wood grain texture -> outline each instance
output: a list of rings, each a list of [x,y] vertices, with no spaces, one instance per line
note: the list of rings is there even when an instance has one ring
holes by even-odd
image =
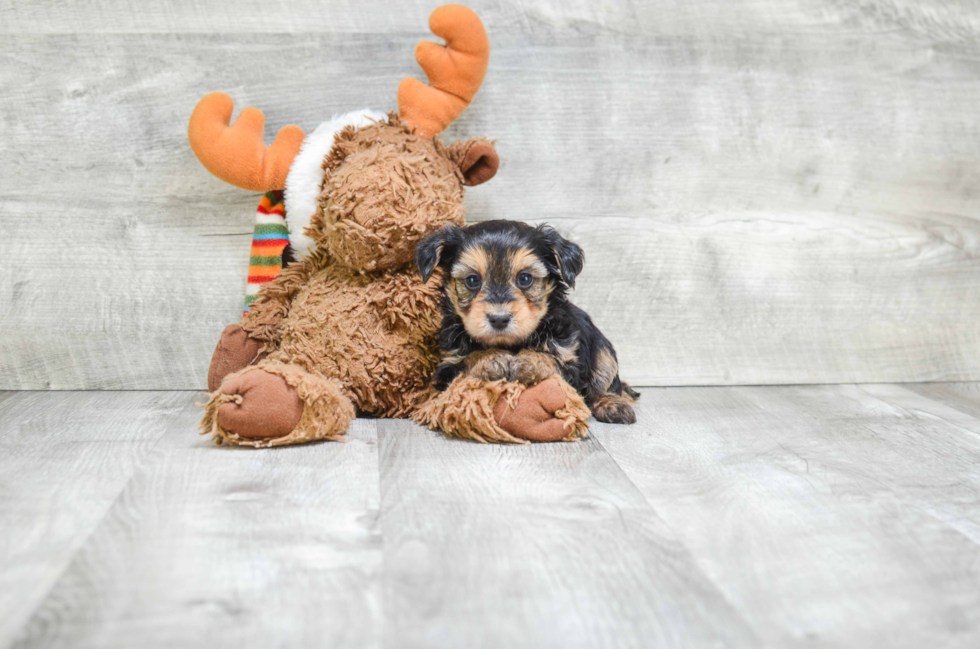
[[[93,393],[22,393],[0,393],[0,646],[6,647],[105,515],[132,475],[141,467],[148,453],[174,421],[174,417],[190,406],[186,394],[133,392]]]
[[[497,140],[503,164],[497,178],[467,195],[470,219],[507,218],[551,222],[583,244],[589,259],[576,296],[618,347],[626,380],[656,385],[967,380],[980,378],[980,304],[974,295],[980,271],[980,121],[980,16],[975,2],[719,0],[591,3],[550,1],[475,3],[489,28],[494,49],[484,89],[445,139],[484,134]],[[410,54],[432,6],[416,3],[303,2],[281,5],[170,0],[136,11],[131,3],[98,0],[81,4],[1,2],[0,101],[0,286],[0,388],[203,388],[208,358],[223,325],[237,318],[246,268],[251,217],[258,198],[208,177],[185,143],[186,120],[197,99],[213,89],[230,92],[239,104],[265,109],[270,132],[289,121],[309,129],[332,114],[364,105],[392,109],[398,80],[419,72]]]
[[[100,525],[77,553],[11,646],[17,647],[203,647],[289,646],[372,647],[379,644],[381,631],[380,587],[381,545],[379,522],[377,439],[374,420],[356,420],[345,442],[293,447],[270,453],[215,447],[209,439],[194,435],[201,409],[194,408],[181,415],[119,497]],[[202,400],[205,395],[183,393],[183,400]]]
[[[659,513],[766,646],[808,646],[973,647],[980,641],[980,550],[977,524],[980,520],[980,421],[897,386],[827,386],[823,387],[706,388],[644,390],[637,426],[628,428],[597,424],[592,432]]]
[[[889,449],[896,461],[882,463],[887,480],[897,486],[904,496],[930,514],[980,545],[980,467],[980,419],[957,408],[899,385],[867,385],[860,388],[888,405],[887,414],[896,421],[912,419],[917,429],[913,438],[910,426],[903,426],[897,436],[893,427],[878,417],[874,424],[865,426],[880,434],[896,438]],[[902,448],[911,441],[918,452],[913,455]],[[874,458],[868,457],[869,462],[879,459],[877,453]],[[874,408],[867,408],[868,413],[874,413]],[[903,461],[897,461],[900,454]]]
[[[908,389],[966,413],[980,419],[980,383],[961,383],[940,383],[916,384],[907,386]]]
[[[604,30],[630,34],[685,35],[719,35],[746,34],[772,36],[827,30],[864,33],[900,31],[946,41],[971,40],[980,32],[980,21],[974,0],[795,0],[625,0],[597,3],[586,0],[550,1],[528,3],[493,0],[471,0],[466,4],[476,10],[494,35],[511,32],[530,33],[551,27],[587,33]],[[126,0],[92,0],[81,5],[50,0],[34,0],[29,3],[7,0],[0,1],[0,33],[350,33],[420,32],[419,16],[424,17],[437,5],[431,1],[409,0],[384,4],[384,11],[371,11],[376,5],[343,1],[294,0],[270,6],[267,0],[241,0],[233,4],[195,0],[168,0],[135,10]]]
[[[599,445],[592,441],[524,447],[479,444],[453,440],[403,421],[382,419],[379,423],[382,510],[385,556],[385,645],[393,647],[644,647],[757,646],[758,642],[715,589],[693,565],[683,547]]]
[[[942,399],[934,385],[865,385],[643,389],[636,426],[594,425],[586,442],[516,446],[482,445],[447,438],[400,420],[356,420],[346,441],[269,450],[218,448],[195,433],[201,393],[0,393],[0,647],[233,647],[254,646],[425,647],[977,647],[980,639],[980,418]],[[959,396],[977,394],[977,384],[958,384]]]

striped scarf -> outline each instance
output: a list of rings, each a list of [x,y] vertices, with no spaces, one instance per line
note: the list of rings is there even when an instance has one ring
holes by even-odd
[[[263,195],[256,212],[244,308],[244,314],[248,313],[250,303],[254,300],[261,286],[275,278],[281,270],[283,249],[289,242],[289,236],[286,224],[282,190],[273,190]]]

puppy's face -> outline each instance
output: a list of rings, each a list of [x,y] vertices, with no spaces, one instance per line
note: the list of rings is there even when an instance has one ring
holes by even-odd
[[[580,247],[562,238],[553,230],[544,226],[533,228],[525,224],[509,221],[490,221],[463,228],[452,227],[443,229],[423,241],[417,249],[417,263],[424,279],[428,279],[438,264],[448,272],[445,290],[450,303],[470,337],[488,346],[512,346],[520,343],[533,333],[548,311],[549,299],[574,283],[575,275],[581,271],[584,257]]]
[[[545,264],[531,248],[515,243],[508,245],[490,245],[486,242],[475,242],[463,247],[451,268],[447,292],[454,309],[461,319],[468,334],[474,339],[488,346],[509,346],[519,343],[533,333],[548,310],[548,298],[554,287]]]

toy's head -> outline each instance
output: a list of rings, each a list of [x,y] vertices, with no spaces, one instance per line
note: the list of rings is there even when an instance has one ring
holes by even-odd
[[[201,99],[191,118],[188,135],[195,154],[214,175],[237,186],[254,191],[284,189],[291,244],[302,255],[315,246],[327,251],[333,259],[359,272],[385,270],[412,262],[415,245],[427,234],[443,226],[462,223],[464,186],[483,183],[494,175],[500,162],[490,141],[473,139],[446,146],[435,137],[467,107],[485,77],[490,47],[482,24],[474,12],[457,4],[436,8],[430,17],[430,29],[446,40],[446,47],[424,41],[417,44],[416,57],[431,82],[428,86],[410,77],[402,81],[398,93],[399,113],[384,114],[368,110],[351,112],[322,124],[307,137],[296,125],[283,127],[269,148],[263,142],[264,114],[253,108],[245,108],[232,126],[228,126],[234,104],[228,96],[215,92]]]
[[[464,219],[463,197],[465,185],[477,184],[488,178],[496,164],[496,154],[489,142],[473,139],[444,146],[440,141],[419,136],[392,114],[386,123],[360,128],[349,127],[336,136],[336,144],[324,162],[323,190],[318,199],[318,207],[307,231],[317,245],[327,250],[333,259],[340,260],[353,270],[364,272],[394,268],[412,262],[416,245],[427,234],[449,224],[462,224]]]

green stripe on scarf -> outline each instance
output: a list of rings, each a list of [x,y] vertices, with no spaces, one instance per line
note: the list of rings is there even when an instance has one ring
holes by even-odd
[[[250,266],[277,266],[281,264],[281,255],[277,255],[275,256],[250,256]]]
[[[288,235],[288,230],[285,225],[277,224],[256,224],[254,230],[254,234],[273,234],[271,233]]]

